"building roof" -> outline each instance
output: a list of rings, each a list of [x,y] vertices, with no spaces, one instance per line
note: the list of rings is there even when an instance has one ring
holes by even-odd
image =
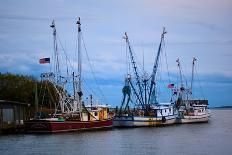
[[[0,100],[0,104],[11,104],[18,105],[29,106],[29,103],[26,103],[14,101],[4,100]]]

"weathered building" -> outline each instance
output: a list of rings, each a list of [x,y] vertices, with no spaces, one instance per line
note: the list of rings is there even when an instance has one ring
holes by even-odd
[[[26,103],[17,102],[13,101],[0,100],[0,133],[3,131],[11,130],[13,131],[17,130],[21,128],[23,128],[23,123],[24,121],[29,119],[29,115],[30,113],[29,109],[30,105]]]

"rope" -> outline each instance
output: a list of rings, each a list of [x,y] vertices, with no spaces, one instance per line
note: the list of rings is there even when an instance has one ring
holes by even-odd
[[[142,66],[140,62],[137,60],[139,60],[136,54],[132,48],[131,46],[132,53],[133,51],[134,58],[136,62],[137,70],[138,74],[141,75],[140,73],[143,73],[141,72],[142,70]]]
[[[171,83],[169,69],[167,61],[168,63],[167,58],[167,57],[165,45],[165,41],[163,41],[163,48],[161,50],[164,48],[164,52],[166,64],[168,76],[169,83]]]
[[[94,96],[98,96],[93,90],[92,88],[88,86],[86,81],[83,79],[83,81],[82,81],[84,85],[83,86],[84,91],[89,94],[93,94]],[[86,87],[86,88],[85,89],[85,87]],[[89,90],[90,90],[90,91],[89,92]]]
[[[127,43],[125,47],[126,49],[126,63],[125,61],[126,65],[126,72],[127,74],[126,77],[129,73],[130,67],[130,63],[128,63],[128,54]]]
[[[59,37],[57,33],[57,37],[61,47],[64,53],[64,54],[70,65],[70,66],[74,72],[74,68],[70,60],[67,55],[66,51],[63,46]]]
[[[161,75],[163,68],[164,68],[162,64],[163,64],[164,60],[163,60],[165,57],[166,66],[168,69],[167,64],[166,53],[162,51],[164,50],[161,48],[161,52],[160,63],[160,80],[162,84],[164,89],[167,89],[167,85],[168,85],[166,81],[165,83],[165,79],[162,79],[162,75]],[[164,94],[159,96],[163,97],[162,96],[165,98],[168,98],[164,96],[168,96],[168,91],[164,91],[164,92],[165,93],[161,92],[161,88],[160,90],[160,94]],[[168,81],[170,85],[170,77],[167,78],[169,78]],[[169,76],[169,74],[167,75]]]
[[[201,84],[198,74],[196,68],[194,68],[197,78],[197,79],[199,83],[200,90],[201,94],[205,100],[205,97]]]
[[[93,65],[91,63],[90,58],[88,54],[86,46],[84,40],[83,35],[81,35],[81,37],[85,51],[87,58],[90,68],[91,72],[93,76],[93,78],[97,86],[97,88],[101,95],[105,103],[110,103],[108,102],[107,101],[102,91],[99,86],[99,84],[96,78],[95,74],[93,70]]]

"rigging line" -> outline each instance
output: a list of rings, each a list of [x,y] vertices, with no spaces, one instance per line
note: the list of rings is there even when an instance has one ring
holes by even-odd
[[[52,101],[52,102],[56,104],[55,101],[54,97],[51,92],[49,86],[47,86],[47,89],[49,94]]]
[[[196,73],[197,79],[199,82],[200,90],[201,94],[205,100],[205,97],[203,89],[201,85],[201,83],[199,78],[198,73],[196,69],[197,68],[194,68]]]
[[[163,67],[162,62],[162,56],[163,58],[162,54],[163,56],[162,49],[160,54],[162,55],[159,57],[159,68],[157,69],[157,73],[156,80],[157,78],[156,82],[157,81],[156,87],[153,89],[156,89],[156,96],[157,94],[156,98],[157,102],[160,101],[161,96],[162,92],[161,90],[161,86],[165,84],[163,84],[162,75],[162,71]]]
[[[42,82],[40,87],[39,97],[38,98],[41,96],[42,96],[43,84]],[[40,107],[40,113],[42,109],[41,109],[41,107]],[[43,104],[43,101],[42,101],[42,104]],[[38,102],[38,105],[39,105],[39,102]],[[42,80],[42,79],[41,79]],[[42,99],[43,100],[43,99]],[[39,100],[38,100],[39,101]],[[40,105],[41,106],[41,105]]]
[[[140,103],[138,104],[142,103],[141,100],[141,99],[138,94],[136,90],[136,87],[135,89],[131,81],[129,81],[129,83],[136,97],[138,102]],[[142,107],[145,107],[143,106],[145,105],[141,104]]]
[[[143,75],[141,74],[142,72],[142,66],[137,56],[132,47],[131,48],[132,53],[133,51],[134,58],[136,62],[137,67],[137,71],[139,75]]]
[[[144,44],[142,43],[141,47],[142,45],[142,50],[141,48],[142,52],[142,74],[146,73],[145,72],[145,66],[144,53]]]
[[[86,89],[88,93],[92,94],[91,93],[94,95],[95,95],[95,92],[91,89],[93,88],[88,86],[86,81],[83,79],[82,78],[83,88],[84,89]]]
[[[166,64],[168,76],[168,81],[166,78],[166,72],[164,78],[162,81],[163,86],[163,90],[167,90],[167,85],[171,83],[170,80],[168,68],[167,61],[166,52],[164,48],[164,52],[162,47],[161,52],[162,58],[161,56],[162,60],[160,61],[164,63],[165,61]],[[169,95],[168,91],[162,91],[164,92],[163,95],[166,99],[165,95],[166,96],[170,96]],[[160,69],[166,68],[162,66],[162,68]]]
[[[53,68],[53,63],[49,63],[50,74],[52,72]],[[54,52],[52,52],[51,57],[51,61],[54,60],[54,54],[53,56]]]
[[[126,42],[126,50],[127,50],[127,63],[128,63],[129,74],[132,76],[133,73],[133,65],[130,63],[130,53],[129,52],[130,52]],[[129,52],[128,51],[129,51]],[[128,53],[129,53],[129,54]]]
[[[126,77],[129,73],[130,67],[129,65],[130,65],[128,62],[128,54],[127,45],[125,46],[126,50],[126,75],[127,73]]]
[[[187,90],[188,86],[188,81],[186,75],[188,76],[188,72],[186,70],[186,65],[184,66],[183,64],[180,69],[181,71],[181,75],[180,79],[182,79],[182,83],[180,84],[184,84],[183,85]]]
[[[43,106],[44,102],[45,95],[47,86],[45,82],[45,88],[42,95],[42,101],[41,106]]]
[[[39,96],[41,96],[43,87],[42,79],[41,77],[40,86]]]
[[[163,80],[162,73],[164,66],[163,68],[163,63],[164,59],[163,61],[164,55],[162,48],[161,50],[161,57],[159,58],[160,60],[159,59],[160,64],[160,68],[158,68],[159,74],[159,79],[160,83],[159,81],[160,84],[158,85],[159,87],[159,94],[160,98],[167,96],[168,96],[168,95],[167,91],[162,91],[161,87],[162,88],[163,86],[164,90],[166,88],[165,79],[165,77]]]
[[[108,103],[102,91],[100,88],[99,84],[96,78],[95,74],[93,70],[93,67],[90,60],[87,50],[87,48],[86,48],[83,36],[82,34],[81,37],[85,51],[87,57],[87,61],[88,60],[91,71],[92,74],[98,89],[103,98],[104,102]]]
[[[74,62],[77,62],[78,48],[78,33],[76,36],[75,47],[74,60]],[[74,72],[75,72],[75,71],[74,70]]]
[[[92,94],[89,90],[88,88],[83,86],[82,88],[84,92],[91,95]],[[88,97],[87,95],[86,98]],[[94,94],[93,93],[93,95],[94,95]]]
[[[69,75],[68,72],[69,74],[68,67],[67,56],[65,60],[66,64],[67,68],[66,67],[66,71],[67,77]]]
[[[84,84],[86,85],[84,86],[89,88],[91,93],[90,94],[92,93],[93,95],[99,98],[100,98],[98,94],[98,93],[95,92],[91,86],[87,84],[87,82],[83,79],[82,79]],[[102,100],[104,100],[103,98]],[[95,81],[95,83],[96,83],[96,82]],[[100,92],[100,91],[99,90],[99,92]]]
[[[171,83],[170,76],[168,63],[167,58],[166,49],[165,45],[165,41],[163,41],[163,48],[161,49],[164,49],[164,53],[166,64],[168,76],[169,83]]]
[[[72,71],[74,71],[74,68],[70,60],[67,55],[66,51],[63,46],[59,37],[57,33],[57,37],[63,51],[65,56],[69,63],[71,68],[72,68]]]
[[[90,94],[91,94],[99,98],[100,98],[98,94],[97,96],[97,94],[93,89],[90,84],[89,86],[84,78],[82,78],[83,87],[84,91],[85,89],[87,93]],[[89,90],[91,91],[88,91]]]
[[[133,104],[135,108],[136,105],[137,107],[136,100],[136,95],[135,97],[134,93],[131,93],[131,104]]]
[[[83,89],[88,90],[86,92],[90,94],[92,94],[97,97],[100,98],[98,94],[97,96],[97,93],[94,91],[93,90],[91,86],[87,85],[87,82],[83,79],[82,78],[83,84]],[[86,87],[86,88],[85,89],[85,87]],[[89,92],[89,90],[90,90],[90,91]]]
[[[125,37],[127,45],[129,49],[131,61],[131,63],[133,66],[134,74],[136,78],[136,83],[137,81],[136,85],[138,86],[139,90],[139,96],[135,95],[138,97],[140,96],[141,100],[139,101],[143,101],[141,103],[143,107],[144,105],[144,101],[142,95],[141,88],[142,90],[141,83],[141,79],[138,72],[139,70],[137,69],[139,69],[135,61],[135,55],[134,55],[131,47],[130,42],[128,38],[126,31],[125,33]],[[134,90],[136,91],[135,88]],[[133,88],[133,85],[132,86]],[[145,110],[145,107],[144,108]]]
[[[69,74],[67,73],[69,73],[67,60],[67,56],[66,58],[66,64],[67,68],[66,69],[67,77]],[[66,48],[66,41],[65,43],[65,50]]]
[[[185,82],[185,87],[188,88],[188,81],[185,75],[185,74],[182,73],[182,76]]]
[[[136,53],[131,45],[131,43],[128,39],[129,43],[129,45],[130,47],[128,47],[128,44],[127,47],[129,48],[130,48],[131,51],[132,51],[134,59],[136,63],[136,67],[137,69],[138,75],[141,75],[142,71],[141,73],[142,69],[142,67],[140,66],[142,66],[140,62],[139,61],[138,57],[137,57]],[[128,59],[131,59],[129,57],[131,56],[129,55],[128,54]],[[130,62],[128,62],[129,64],[130,67]]]

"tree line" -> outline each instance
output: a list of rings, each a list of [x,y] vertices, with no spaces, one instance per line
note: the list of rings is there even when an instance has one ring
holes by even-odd
[[[0,99],[3,100],[14,101],[21,102],[29,104],[33,106],[35,104],[36,96],[37,96],[38,101],[38,105],[39,107],[52,108],[54,107],[54,103],[58,103],[58,94],[57,94],[53,84],[52,84],[48,81],[40,81],[35,78],[36,77],[24,75],[19,75],[8,73],[3,73],[5,74],[0,73]],[[37,94],[36,91],[36,87],[37,89]]]

